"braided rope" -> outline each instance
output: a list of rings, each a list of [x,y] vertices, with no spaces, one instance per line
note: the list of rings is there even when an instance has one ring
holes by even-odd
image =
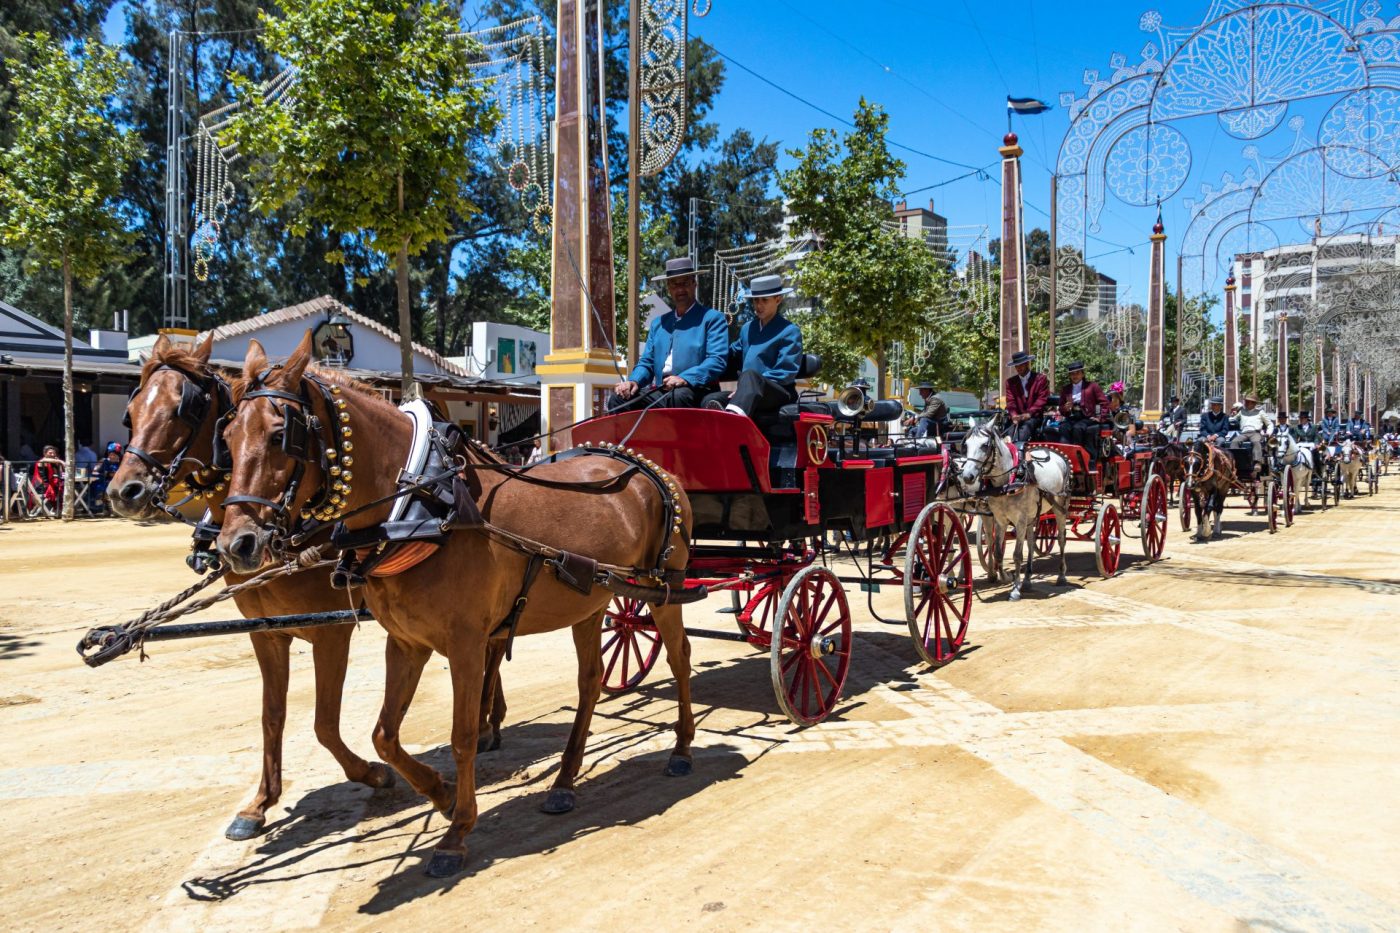
[[[88,666],[97,667],[137,649],[141,650],[140,659],[145,660],[144,644],[145,636],[151,629],[185,615],[203,610],[251,589],[262,586],[277,579],[307,570],[332,567],[337,561],[320,559],[320,548],[310,548],[298,554],[295,561],[289,561],[265,571],[243,582],[229,586],[217,593],[182,605],[194,595],[219,579],[227,572],[223,566],[188,588],[135,618],[122,624],[94,627],[85,634],[77,645],[77,651]]]

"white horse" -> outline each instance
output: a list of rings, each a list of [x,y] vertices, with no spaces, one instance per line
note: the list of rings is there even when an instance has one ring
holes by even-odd
[[[1271,436],[1270,441],[1275,459],[1280,471],[1291,466],[1292,470],[1294,493],[1298,508],[1305,507],[1310,496],[1313,467],[1313,444],[1303,444],[1296,441],[1286,426],[1278,425]]]
[[[1019,600],[1023,590],[1029,589],[1039,520],[1047,503],[1057,518],[1060,571],[1057,586],[1067,584],[1066,546],[1070,484],[1070,467],[1068,461],[1056,451],[1032,448],[1025,456],[1024,483],[1008,491],[1014,480],[1020,455],[992,424],[984,424],[970,432],[965,439],[965,455],[957,465],[955,481],[965,495],[983,495],[997,528],[1003,532],[1011,526],[1017,530],[1010,600]],[[998,583],[1001,576],[1001,549],[995,549],[991,579]],[[1027,549],[1023,566],[1022,548]]]
[[[1358,490],[1358,479],[1364,467],[1364,453],[1359,445],[1349,438],[1340,442],[1337,449],[1342,479],[1348,498],[1356,497]]]

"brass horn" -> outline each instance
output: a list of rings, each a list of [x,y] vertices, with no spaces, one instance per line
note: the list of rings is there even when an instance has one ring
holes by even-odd
[[[1125,409],[1121,409],[1113,415],[1112,422],[1114,427],[1120,430],[1125,431],[1132,427],[1134,419],[1131,413]]]
[[[837,396],[836,403],[838,411],[844,418],[859,419],[863,418],[871,412],[875,404],[875,400],[860,383],[852,383]]]

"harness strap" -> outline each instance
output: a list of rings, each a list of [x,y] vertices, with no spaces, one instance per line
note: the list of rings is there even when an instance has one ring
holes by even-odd
[[[533,585],[544,562],[544,558],[541,554],[533,553],[528,560],[521,588],[508,614],[491,634],[490,638],[494,638],[505,629],[506,645],[505,657],[507,661],[511,660],[513,643],[520,616],[528,603],[528,594]]]
[[[244,503],[252,503],[272,508],[276,513],[281,514],[287,510],[286,502],[276,502],[262,497],[251,495],[228,496],[224,501],[225,508],[230,505]]]

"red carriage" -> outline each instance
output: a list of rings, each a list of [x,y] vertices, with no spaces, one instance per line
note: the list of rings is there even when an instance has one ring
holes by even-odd
[[[966,637],[973,596],[971,555],[965,528],[953,509],[935,499],[945,464],[943,454],[924,448],[883,446],[860,426],[897,417],[899,402],[877,402],[854,415],[832,403],[802,403],[760,423],[723,411],[674,409],[633,412],[603,417],[572,428],[574,444],[619,445],[644,455],[672,474],[686,491],[695,517],[687,586],[730,591],[735,633],[688,628],[691,635],[743,641],[769,653],[772,682],[781,708],[795,723],[806,724],[822,721],[836,706],[849,668],[852,648],[852,616],[843,583],[859,582],[868,594],[885,582],[903,587],[905,619],[918,654],[931,665],[955,658]],[[662,646],[645,604],[617,596],[604,631],[605,689],[616,694],[639,685],[657,659]],[[880,552],[859,576],[841,576],[829,561],[828,532],[844,541],[868,543],[867,556]]]

